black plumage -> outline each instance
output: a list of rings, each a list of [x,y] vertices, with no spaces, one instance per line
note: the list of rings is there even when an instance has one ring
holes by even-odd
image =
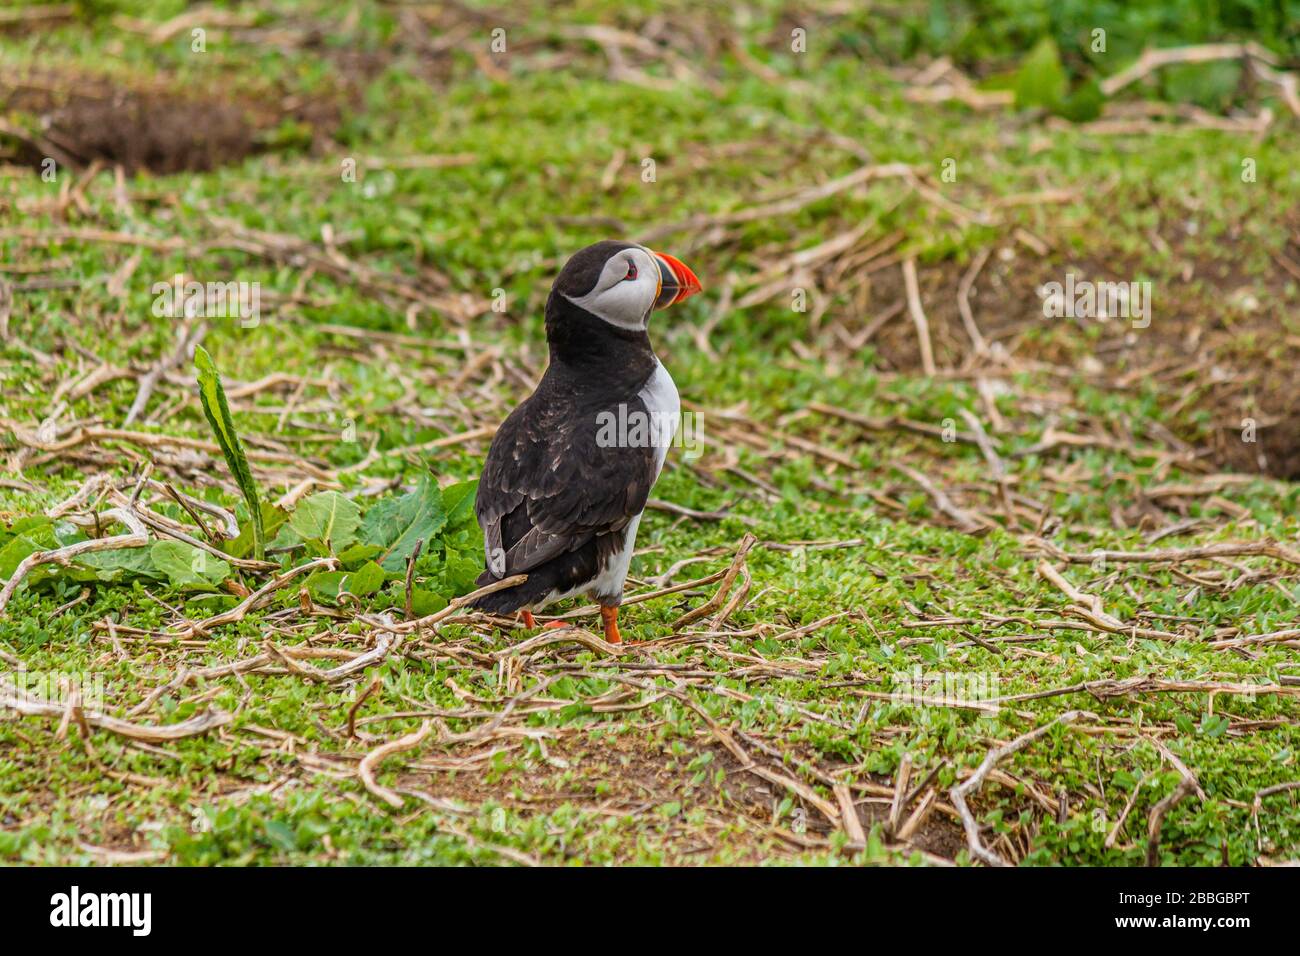
[[[553,597],[592,586],[603,568],[622,551],[629,522],[642,512],[658,472],[655,447],[601,447],[597,442],[601,412],[648,413],[640,393],[658,367],[647,332],[617,327],[572,303],[593,289],[607,260],[633,244],[607,241],[583,249],[565,265],[548,298],[544,315],[551,362],[534,393],[511,413],[493,438],[478,490],[475,507],[485,538],[487,567],[477,580],[480,586],[513,574],[528,573],[526,583],[477,598],[471,606],[504,615]],[[622,584],[619,580],[618,593],[592,594],[605,605],[618,605]]]

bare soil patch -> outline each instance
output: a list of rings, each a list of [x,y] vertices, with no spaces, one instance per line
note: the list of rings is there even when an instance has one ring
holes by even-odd
[[[628,732],[593,736],[583,729],[547,743],[549,762],[501,773],[492,771],[486,762],[455,773],[406,774],[402,785],[474,806],[490,801],[523,812],[549,812],[565,804],[608,815],[646,817],[676,805],[681,815],[670,826],[670,842],[687,854],[703,849],[713,839],[724,839],[732,851],[762,859],[775,852],[796,853],[805,848],[824,846],[833,828],[819,812],[808,806],[801,816],[805,829],[792,833],[789,820],[774,826],[773,809],[788,793],[749,772],[721,745],[713,742],[675,754],[667,746],[641,734]],[[917,849],[951,859],[966,845],[960,824],[939,812],[931,813],[909,842]],[[888,806],[859,800],[859,817],[865,830],[888,817]],[[713,757],[704,767],[704,779],[696,786],[686,768],[703,753]],[[705,810],[705,824],[688,825],[684,819],[695,810]],[[730,825],[740,817],[750,824],[742,834]],[[724,771],[720,783],[716,778],[717,770]]]
[[[210,170],[274,148],[272,133],[286,121],[295,121],[314,142],[338,126],[339,106],[328,101],[285,97],[265,99],[223,91],[191,89],[180,93],[164,79],[133,87],[111,77],[51,71],[31,72],[0,81],[0,103],[11,118],[0,130],[0,149],[8,147],[14,161],[40,169],[47,157],[79,169],[97,161],[133,173],[145,170],[157,174]]]
[[[1209,469],[1300,479],[1300,397],[1293,380],[1300,363],[1300,336],[1286,326],[1286,283],[1299,280],[1300,260],[1300,234],[1294,233],[1283,249],[1276,251],[1277,269],[1262,275],[1247,275],[1228,261],[1187,258],[1193,274],[1208,285],[1209,292],[1196,292],[1182,277],[1172,276],[1154,282],[1154,315],[1149,327],[1138,329],[1119,317],[1102,323],[1100,336],[1087,328],[1098,319],[1045,319],[1041,289],[1047,282],[1063,282],[1067,271],[1081,279],[1118,281],[1132,270],[1109,264],[1105,252],[1096,249],[1083,261],[1035,255],[1021,248],[1005,259],[995,251],[979,275],[970,298],[974,319],[986,340],[1000,345],[1012,356],[1010,365],[1044,363],[1084,374],[1104,387],[1132,388],[1155,382],[1170,395],[1164,409],[1173,413],[1173,435],[1197,449]],[[973,349],[958,308],[958,291],[967,267],[950,260],[919,268],[918,278],[937,366],[958,369],[970,361]],[[914,373],[922,366],[915,326],[905,311],[884,324],[872,341],[886,370]],[[894,266],[873,276],[872,308],[879,311],[904,299],[902,272]]]

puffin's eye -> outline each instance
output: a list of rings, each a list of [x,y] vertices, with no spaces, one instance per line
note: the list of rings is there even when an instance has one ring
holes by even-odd
[[[638,274],[635,263],[628,261],[628,271],[623,280],[626,281],[635,280]]]

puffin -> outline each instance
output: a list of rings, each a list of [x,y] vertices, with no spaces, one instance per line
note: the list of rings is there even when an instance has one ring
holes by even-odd
[[[537,627],[534,612],[565,598],[586,594],[599,605],[606,641],[619,644],[618,612],[639,526],[650,492],[662,469],[680,418],[679,390],[652,348],[647,328],[651,312],[672,306],[701,291],[700,280],[681,260],[630,241],[602,240],[580,250],[566,262],[554,282],[545,305],[545,329],[550,361],[534,392],[511,412],[493,436],[476,492],[475,511],[484,536],[485,568],[476,583],[481,587],[514,575],[527,574],[527,581],[475,598],[468,606],[500,615],[521,613],[525,627]],[[568,626],[554,620],[547,627]]]

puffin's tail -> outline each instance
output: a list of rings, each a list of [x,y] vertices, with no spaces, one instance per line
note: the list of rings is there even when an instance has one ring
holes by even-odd
[[[467,603],[466,607],[500,615],[511,614],[532,603],[550,589],[541,581],[534,583],[533,577],[529,581],[479,597]],[[477,587],[484,587],[499,579],[489,570],[484,570],[475,581]]]

